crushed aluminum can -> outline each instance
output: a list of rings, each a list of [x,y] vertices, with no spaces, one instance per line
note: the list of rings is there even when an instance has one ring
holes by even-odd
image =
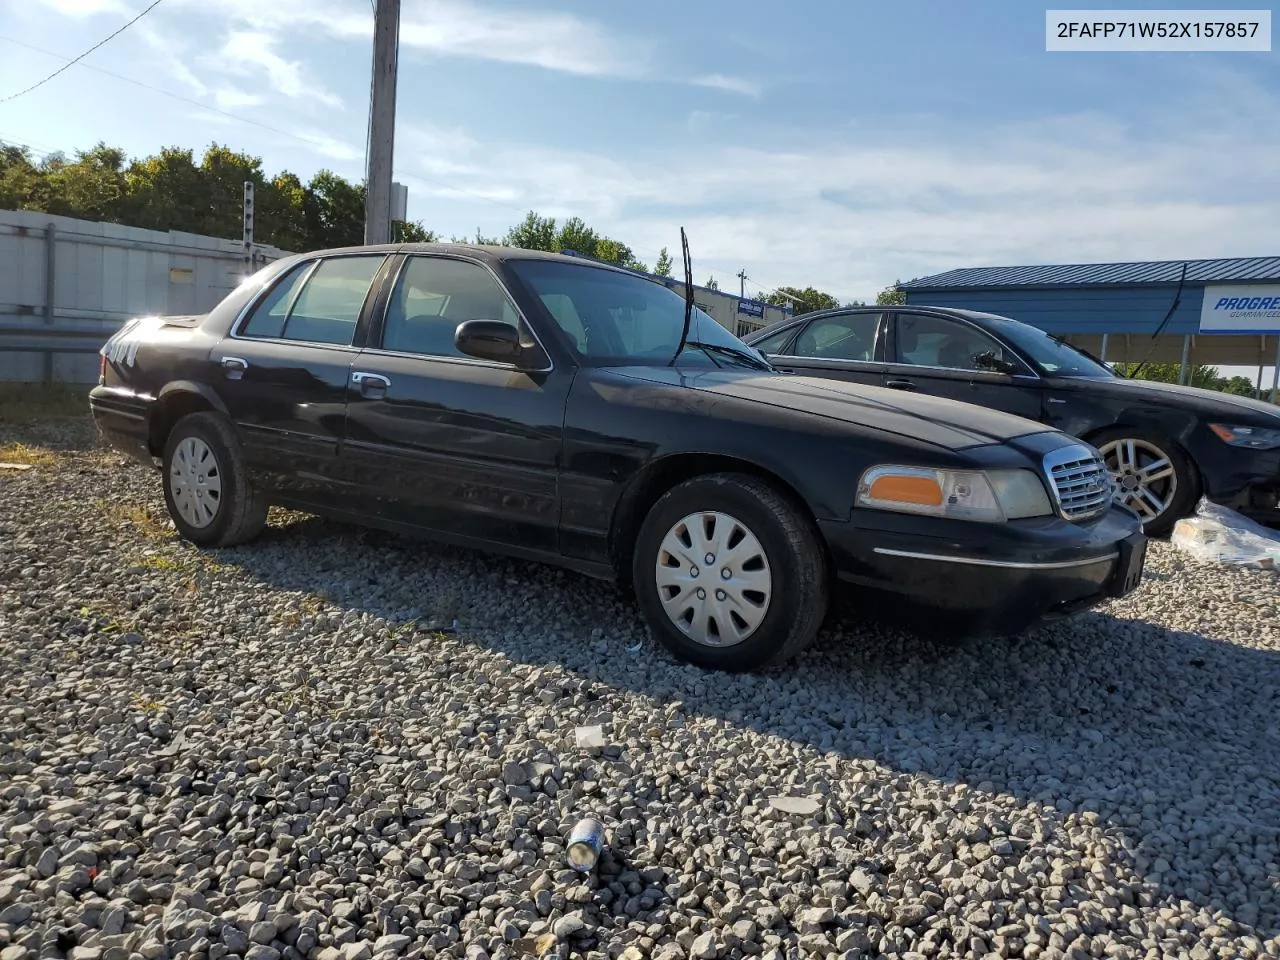
[[[596,865],[605,845],[605,827],[599,819],[587,818],[578,822],[570,833],[567,850],[567,855],[570,866],[580,872],[590,872]]]

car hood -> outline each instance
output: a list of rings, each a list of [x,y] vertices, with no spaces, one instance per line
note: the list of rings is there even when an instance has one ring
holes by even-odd
[[[625,377],[693,389],[712,394],[797,411],[916,439],[949,450],[1007,442],[1018,437],[1059,432],[1038,422],[973,405],[937,397],[826,379],[765,372],[726,370],[694,372],[666,367],[623,367],[612,371]]]
[[[1090,392],[1103,392],[1116,398],[1131,398],[1135,401],[1162,405],[1209,415],[1243,417],[1250,422],[1256,422],[1261,418],[1272,426],[1280,427],[1280,409],[1267,402],[1206,389],[1154,381],[1118,378],[1092,378],[1087,380],[1076,378],[1064,378],[1057,381],[1059,387],[1072,387]]]

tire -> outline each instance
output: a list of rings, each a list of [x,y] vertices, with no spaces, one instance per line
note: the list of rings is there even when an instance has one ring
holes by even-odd
[[[1177,521],[1193,512],[1201,493],[1200,477],[1193,463],[1181,448],[1169,438],[1142,428],[1118,428],[1107,430],[1091,438],[1090,442],[1102,452],[1116,486],[1116,499],[1138,512],[1143,521],[1144,532],[1150,537],[1160,537],[1170,532]],[[1144,475],[1153,474],[1152,466],[1157,466],[1156,481],[1148,482]],[[1152,496],[1164,503],[1163,509],[1156,511]]]
[[[794,657],[813,641],[828,609],[828,583],[825,556],[813,525],[803,512],[766,482],[748,475],[724,473],[697,477],[675,486],[657,501],[642,523],[633,552],[632,577],[640,610],[651,632],[676,658],[707,668],[735,672],[753,670]],[[706,572],[692,561],[703,560],[712,549],[729,550],[729,567],[714,562]],[[697,598],[696,578],[712,574],[703,599]],[[701,558],[683,551],[700,550]]]
[[[241,450],[230,422],[219,413],[201,412],[182,417],[173,428],[166,442],[163,459],[163,481],[165,500],[171,517],[182,538],[203,547],[227,547],[249,542],[260,534],[265,525],[269,504],[252,487]]]

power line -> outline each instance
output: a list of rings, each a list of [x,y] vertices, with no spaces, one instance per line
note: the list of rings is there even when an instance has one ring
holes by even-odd
[[[153,2],[133,18],[116,30],[52,73],[28,87],[6,97],[0,99],[0,103],[5,103],[32,91],[53,79],[71,66],[79,62],[92,53],[139,21],[160,4],[164,0],[153,0]]]

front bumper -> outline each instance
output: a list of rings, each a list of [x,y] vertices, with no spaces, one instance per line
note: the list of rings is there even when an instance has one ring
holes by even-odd
[[[821,524],[840,581],[856,586],[871,588],[892,596],[888,603],[877,604],[876,612],[950,635],[1018,634],[1044,620],[1064,616],[1133,591],[1141,578],[1146,546],[1139,519],[1125,509],[1113,506],[1102,517],[1083,525],[1049,517],[992,525],[856,510],[848,523],[829,521]]]

